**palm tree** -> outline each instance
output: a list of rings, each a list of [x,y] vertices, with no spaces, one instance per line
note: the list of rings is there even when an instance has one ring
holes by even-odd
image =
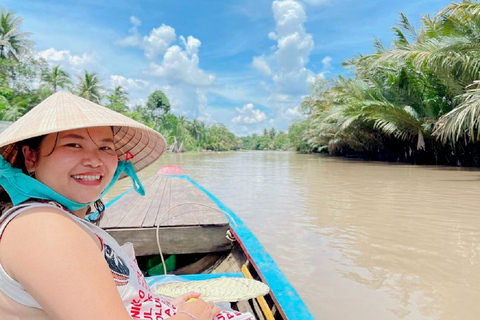
[[[20,26],[23,19],[19,17],[15,17],[14,13],[1,8],[0,11],[0,59],[10,59],[19,60],[19,55],[25,51],[30,46],[30,42],[25,38],[31,33],[20,32]]]
[[[395,61],[408,61],[416,70],[433,73],[448,89],[451,96],[463,94],[466,87],[478,79],[480,71],[480,44],[477,37],[480,32],[480,26],[477,21],[480,10],[480,4],[467,0],[457,3],[453,3],[440,12],[435,18],[423,17],[424,27],[420,33],[416,32],[403,14],[401,28],[394,28],[398,38],[394,41],[395,47],[392,49],[362,58],[370,60],[370,67],[375,68],[383,64]],[[409,33],[414,41],[409,41],[405,33]]]
[[[480,140],[480,81],[475,81],[469,88],[466,93],[457,98],[462,102],[454,109],[440,118],[435,127],[434,135],[438,137],[442,143],[450,142],[455,143],[463,138],[469,141],[476,141]]]
[[[111,90],[109,95],[107,95],[107,98],[109,102],[106,106],[107,107],[118,112],[124,113],[128,112],[129,108],[127,105],[128,101],[129,101],[128,94],[122,86],[117,86],[112,90]]]
[[[81,97],[96,103],[100,103],[103,97],[102,91],[105,90],[103,86],[100,85],[101,80],[96,73],[89,73],[85,69],[83,77],[77,74],[78,82],[75,86],[74,93]]]
[[[194,120],[189,123],[188,129],[190,133],[195,140],[199,142],[205,137],[206,128],[205,127],[205,123],[200,121],[196,119],[192,119]]]
[[[43,73],[41,78],[43,82],[45,82],[46,86],[54,92],[56,92],[58,88],[62,88],[63,89],[67,87],[68,85],[72,84],[69,74],[65,71],[61,69],[60,65],[57,65],[52,68],[50,72],[45,72]]]
[[[10,101],[3,100],[1,104],[6,103],[5,108],[2,113],[2,120],[7,121],[15,121],[23,115],[26,111],[26,106],[28,102],[26,98],[18,96],[14,98]]]

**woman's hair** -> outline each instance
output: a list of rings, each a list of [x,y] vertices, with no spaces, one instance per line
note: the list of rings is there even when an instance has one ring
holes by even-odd
[[[12,162],[12,167],[18,168],[22,170],[24,174],[30,175],[25,165],[25,158],[23,152],[23,147],[27,146],[36,153],[40,153],[39,152],[40,145],[46,135],[40,136],[24,140],[17,143],[17,155],[13,163]],[[94,207],[97,212],[94,219],[88,220],[98,225],[104,214],[105,206],[101,199],[97,199],[93,204]],[[12,207],[11,200],[7,193],[3,189],[0,193],[0,211],[0,215],[5,211],[11,207]],[[46,155],[49,156],[55,150],[58,137],[58,132],[55,139],[55,143],[53,149]],[[87,210],[87,215],[92,213],[92,208],[90,205]]]
[[[45,135],[35,137],[21,141],[20,140],[17,144],[17,155],[13,163],[12,162],[12,167],[19,168],[26,174],[30,174],[29,173],[25,165],[25,158],[22,150],[24,146],[28,146],[29,148],[35,152],[39,152],[39,148],[41,143],[45,137]]]

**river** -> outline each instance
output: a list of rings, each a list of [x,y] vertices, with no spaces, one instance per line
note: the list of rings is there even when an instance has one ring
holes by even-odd
[[[480,171],[469,169],[391,164],[341,159],[317,155],[303,155],[290,152],[230,152],[226,153],[169,154],[139,174],[142,179],[154,174],[162,164],[181,164],[185,173],[211,192],[238,215],[252,230],[302,297],[316,319],[340,320],[347,319],[480,319]],[[122,180],[109,196],[114,196],[127,188],[126,181]]]

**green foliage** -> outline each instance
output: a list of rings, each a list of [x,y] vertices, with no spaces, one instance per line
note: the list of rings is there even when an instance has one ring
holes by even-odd
[[[60,65],[55,65],[51,70],[47,69],[42,71],[41,77],[41,81],[43,82],[44,87],[52,92],[56,92],[60,88],[68,88],[72,83],[69,75],[66,71],[62,70]]]
[[[21,32],[20,27],[23,19],[16,16],[12,11],[7,11],[3,8],[0,8],[0,59],[11,59],[19,62],[21,55],[30,49],[32,42],[27,39],[30,33]]]
[[[96,103],[100,103],[103,98],[103,91],[106,89],[100,84],[101,80],[96,73],[90,73],[86,70],[84,70],[84,76],[77,75],[78,82],[75,85],[73,92],[79,96]]]
[[[288,135],[282,131],[278,132],[273,128],[264,130],[264,134],[260,136],[253,135],[249,144],[245,142],[246,137],[241,139],[237,137],[222,124],[215,124],[209,125],[197,119],[192,120],[170,113],[171,107],[169,100],[162,91],[156,90],[149,95],[146,104],[129,107],[129,95],[126,89],[120,86],[107,90],[101,85],[102,81],[96,73],[86,70],[80,75],[73,75],[76,81],[72,81],[70,76],[60,65],[50,66],[44,60],[35,58],[30,49],[33,44],[28,38],[29,34],[19,31],[22,19],[17,17],[11,12],[0,9],[0,120],[15,121],[49,95],[61,89],[70,90],[74,93],[91,101],[102,104],[111,109],[124,114],[162,133],[165,137],[170,146],[182,151],[199,150],[224,151],[244,148],[260,150],[286,150],[290,145]]]
[[[249,150],[288,150],[290,147],[290,142],[289,135],[282,131],[277,132],[273,127],[269,130],[265,128],[262,135],[253,134],[250,136],[240,137],[242,149]]]
[[[393,48],[388,49],[376,39],[374,43],[375,54],[361,55],[345,62],[344,66],[352,69],[353,77],[348,79],[338,76],[329,80],[317,79],[310,89],[310,95],[305,98],[300,108],[306,119],[294,122],[289,129],[290,140],[298,151],[324,151],[334,155],[355,156],[370,159],[419,163],[448,164],[457,163],[479,165],[476,142],[480,139],[480,100],[478,76],[480,72],[480,46],[478,41],[480,32],[480,3],[465,0],[450,5],[434,17],[424,16],[422,28],[416,30],[405,15],[400,12],[400,24],[391,28],[394,32]]]
[[[128,102],[129,101],[128,94],[122,86],[116,86],[112,91],[111,89],[106,97],[108,101],[108,102],[105,106],[113,110],[124,114],[128,114],[129,111]]]
[[[302,153],[309,153],[313,151],[313,146],[308,143],[308,138],[307,134],[309,134],[308,121],[301,119],[297,119],[289,126],[288,131],[288,138],[291,142],[291,146],[296,150]]]

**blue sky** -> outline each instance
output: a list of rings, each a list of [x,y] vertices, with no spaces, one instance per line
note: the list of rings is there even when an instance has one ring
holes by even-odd
[[[397,24],[400,12],[404,12],[415,26],[420,26],[421,16],[427,14],[434,15],[449,4],[451,0],[372,0],[368,1],[342,0],[267,1],[263,0],[206,0],[202,1],[166,0],[1,0],[0,5],[23,18],[22,30],[32,33],[30,38],[36,43],[35,51],[52,65],[59,64],[73,76],[86,70],[97,73],[106,88],[122,85],[128,91],[131,105],[143,104],[150,93],[157,89],[164,91],[172,104],[172,112],[191,119],[197,118],[208,123],[217,122],[225,124],[236,135],[246,135],[273,127],[279,130],[287,130],[289,123],[299,115],[298,107],[304,96],[308,94],[308,85],[314,77],[330,77],[348,72],[341,67],[341,62],[357,55],[372,53],[375,36],[389,47],[393,37],[391,27]]]

